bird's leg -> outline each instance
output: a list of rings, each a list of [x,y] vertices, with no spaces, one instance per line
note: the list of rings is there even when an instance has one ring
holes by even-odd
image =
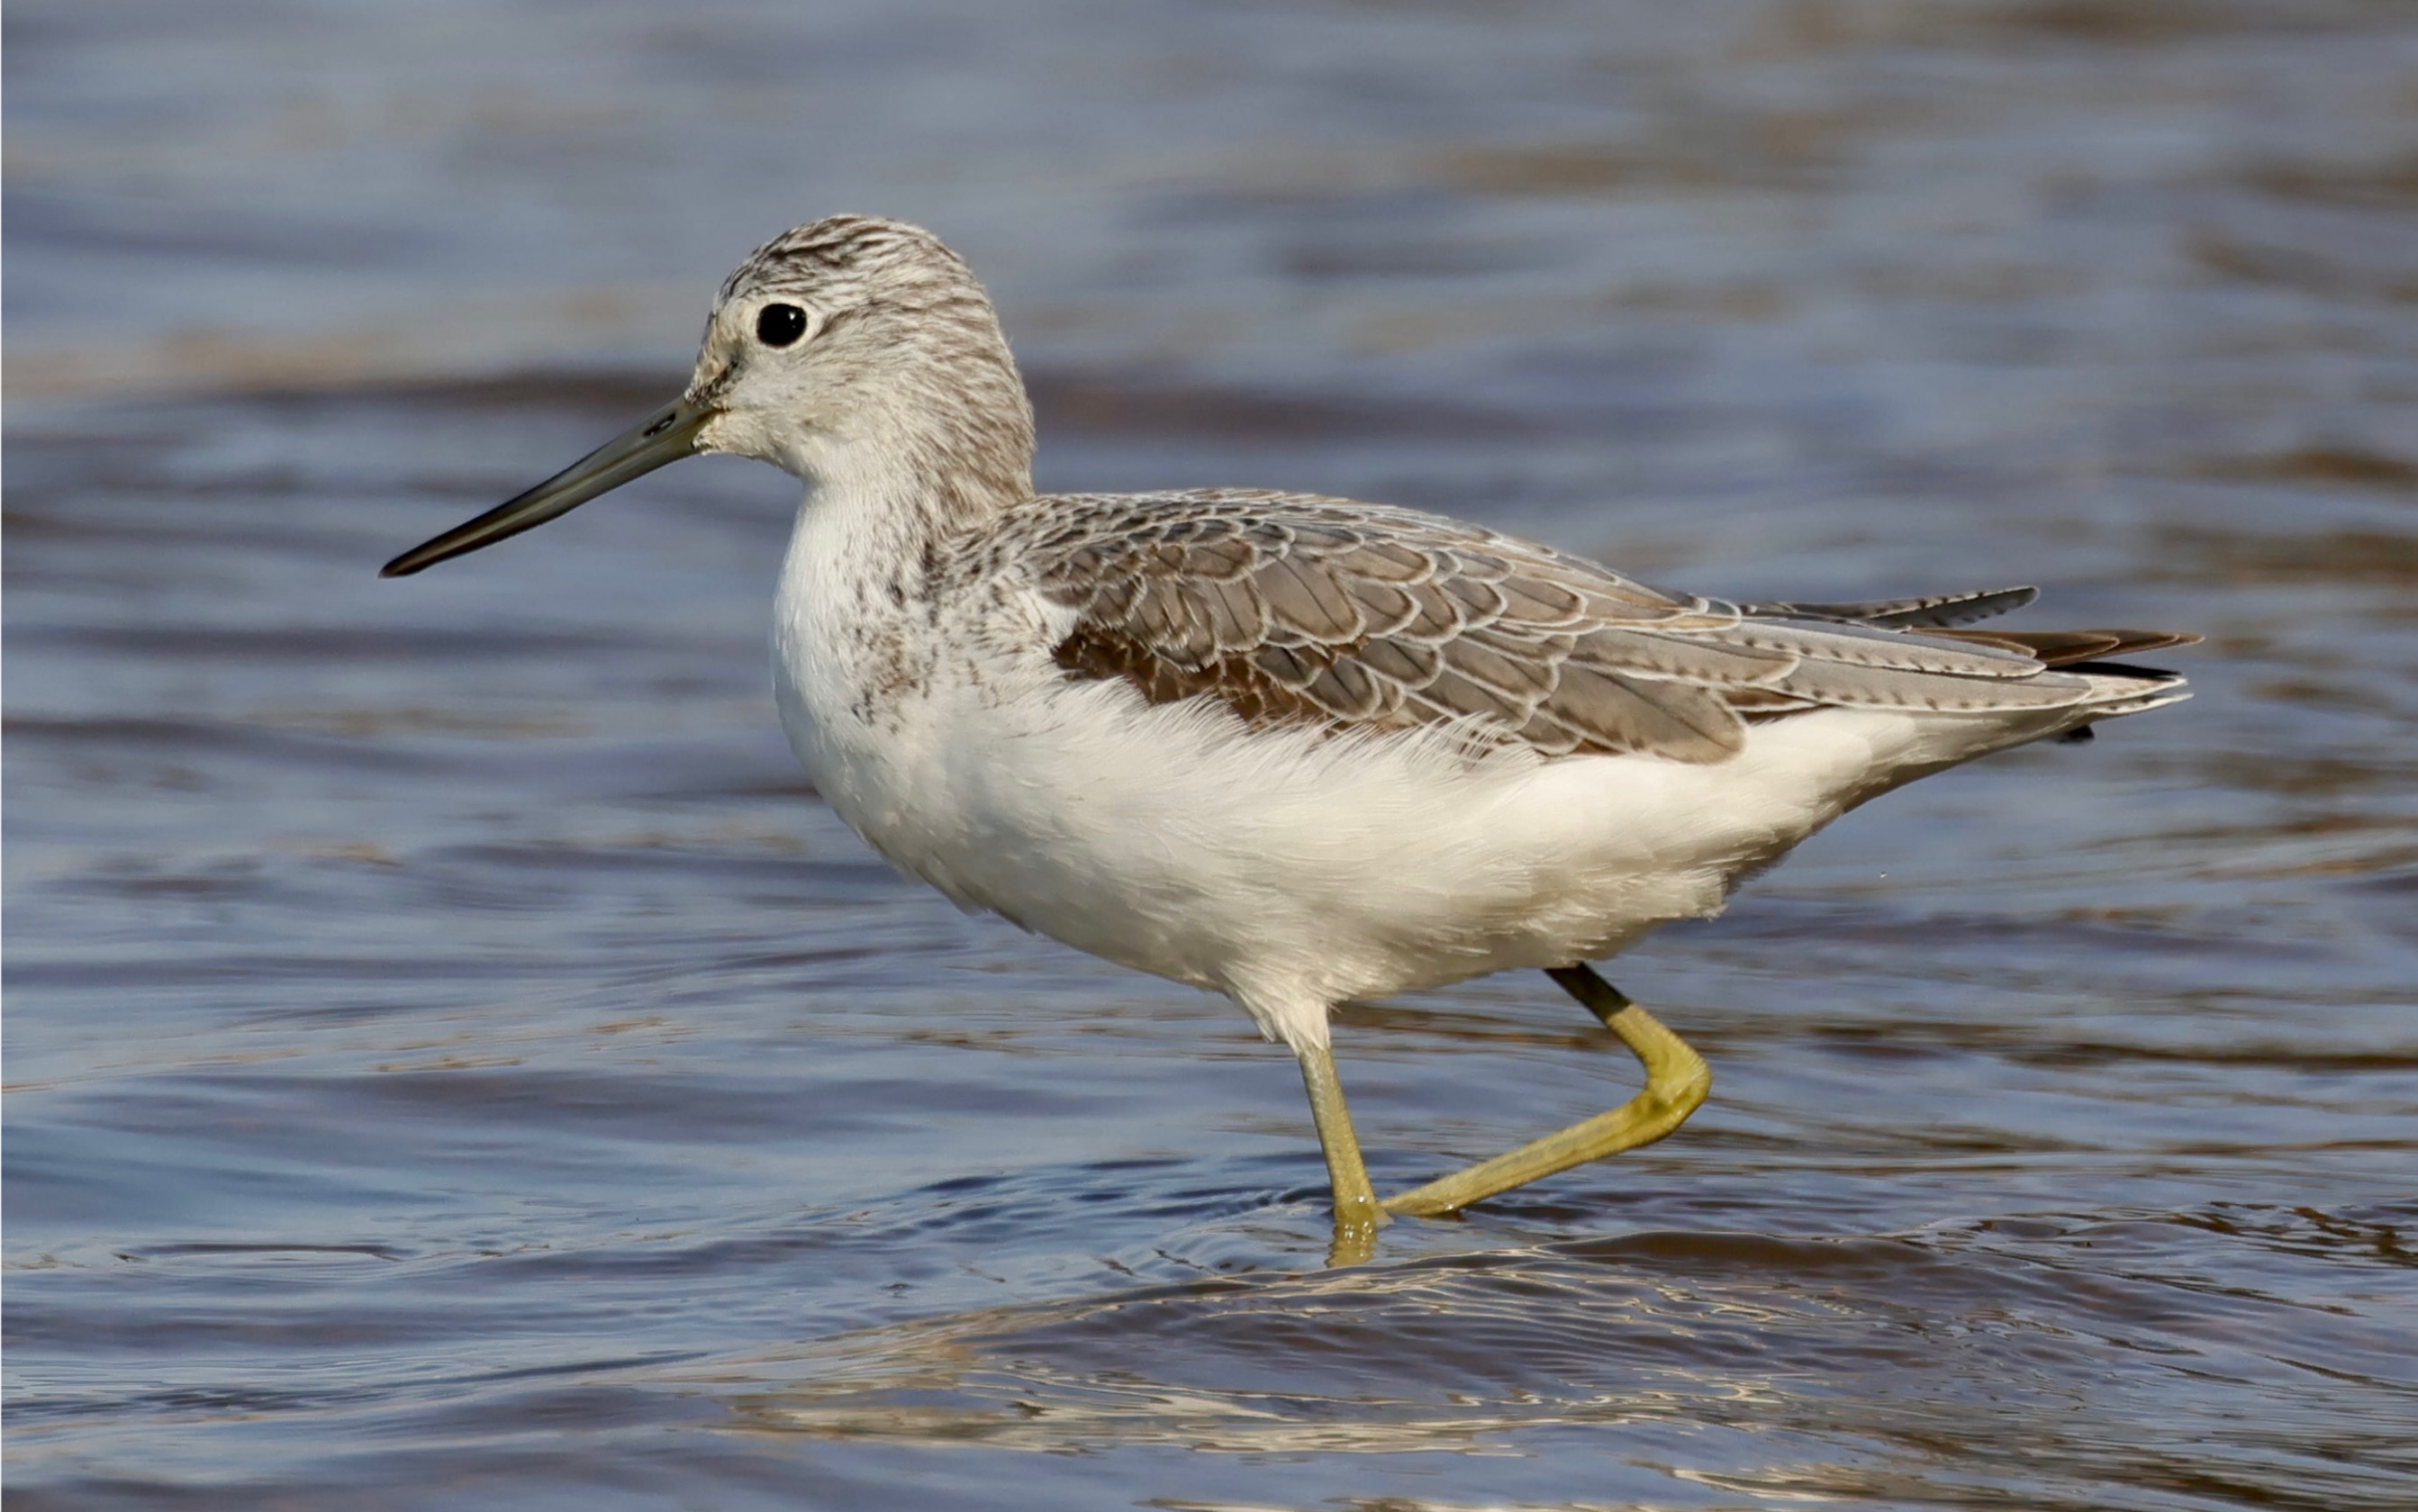
[[[1711,1086],[1708,1067],[1692,1048],[1584,964],[1547,971],[1628,1046],[1646,1072],[1646,1087],[1623,1106],[1384,1201],[1383,1208],[1389,1213],[1424,1216],[1446,1214],[1576,1165],[1648,1144],[1675,1131],[1705,1099]]]
[[[1334,1236],[1328,1259],[1332,1265],[1361,1263],[1371,1256],[1376,1229],[1387,1217],[1376,1202],[1328,1046],[1297,1046],[1296,1050],[1330,1178],[1334,1210]]]

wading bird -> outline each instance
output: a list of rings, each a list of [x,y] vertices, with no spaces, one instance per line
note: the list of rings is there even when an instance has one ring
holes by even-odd
[[[1279,492],[1216,488],[1126,496],[1035,496],[1031,406],[988,297],[964,263],[926,231],[895,221],[843,215],[794,229],[759,248],[723,284],[685,393],[561,474],[387,564],[401,576],[528,529],[671,461],[712,451],[772,462],[807,485],[778,585],[773,638],[779,713],[796,752],[833,810],[892,863],[954,898],[1117,963],[1225,994],[1298,1058],[1331,1181],[1339,1260],[1363,1257],[1385,1214],[1436,1214],[1671,1133],[1706,1095],[1710,1076],[1696,1052],[1589,968],[1662,923],[1717,913],[1731,890],[1844,811],[1920,775],[2185,697],[2180,678],[2107,660],[2196,638],[2127,630],[2015,632],[1957,628],[2031,602],[2030,588],[1862,603],[1732,603],[1648,587],[1590,561],[1468,523],[1404,509]],[[1368,1178],[1330,1051],[1330,1008],[1522,967],[1544,968],[1644,1063],[1645,1089],[1610,1112],[1381,1202]]]

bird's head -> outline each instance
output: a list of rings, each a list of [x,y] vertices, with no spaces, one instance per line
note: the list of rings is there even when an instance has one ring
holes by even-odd
[[[926,494],[943,515],[995,504],[1029,493],[1033,438],[1030,407],[987,296],[963,261],[926,230],[899,221],[839,215],[796,228],[759,248],[726,280],[712,307],[690,385],[680,398],[555,476],[489,512],[392,559],[381,575],[406,575],[533,527],[661,466],[700,452],[731,453],[769,462],[813,482],[870,474]]]

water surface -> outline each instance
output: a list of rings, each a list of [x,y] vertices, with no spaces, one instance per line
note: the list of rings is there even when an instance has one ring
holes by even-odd
[[[7,1396],[10,1491],[24,1507],[1584,1508],[1777,1505],[2384,1508],[2418,1500],[2418,31],[2390,4],[1451,6],[467,5],[191,8],[84,0],[9,8]],[[1715,1096],[1677,1138],[1437,1222],[1394,1224],[1370,1265],[1326,1271],[1323,1171],[1293,1064],[1226,1004],[967,916],[885,869],[814,800],[772,718],[763,631],[793,485],[752,464],[692,462],[531,537],[399,585],[375,565],[561,465],[671,392],[717,279],[771,232],[844,207],[926,219],[990,278],[1037,391],[1046,487],[1278,484],[1452,510],[1708,592],[1841,599],[2030,580],[2052,595],[2024,620],[2196,628],[2195,703],[1931,780],[1852,817],[1707,923],[1666,930],[1609,970],[1710,1058]],[[1338,1049],[1380,1186],[1409,1184],[1626,1097],[1627,1056],[1537,975],[1343,1011]]]

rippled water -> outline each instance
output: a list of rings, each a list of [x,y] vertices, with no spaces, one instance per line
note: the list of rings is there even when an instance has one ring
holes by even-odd
[[[2389,3],[1316,5],[164,5],[25,0],[8,15],[7,1409],[9,1493],[22,1506],[1369,1508],[1690,1506],[2393,1507],[2418,1502],[2418,27]],[[771,718],[762,629],[792,485],[742,463],[691,463],[531,538],[402,585],[370,577],[384,557],[551,470],[671,391],[714,281],[763,235],[841,207],[926,219],[989,276],[1039,395],[1045,485],[1280,484],[1455,510],[1713,592],[1840,598],[2031,580],[2052,590],[2031,620],[2197,628],[2194,704],[1929,781],[1853,817],[1706,924],[1667,930],[1610,972],[1708,1054],[1715,1097],[1678,1138],[1437,1223],[1396,1223],[1371,1265],[1324,1270],[1324,1175],[1293,1065],[1224,1004],[971,918],[890,874],[813,801]],[[1339,1050],[1380,1186],[1408,1184],[1625,1097],[1628,1058],[1533,974],[1343,1013]]]

